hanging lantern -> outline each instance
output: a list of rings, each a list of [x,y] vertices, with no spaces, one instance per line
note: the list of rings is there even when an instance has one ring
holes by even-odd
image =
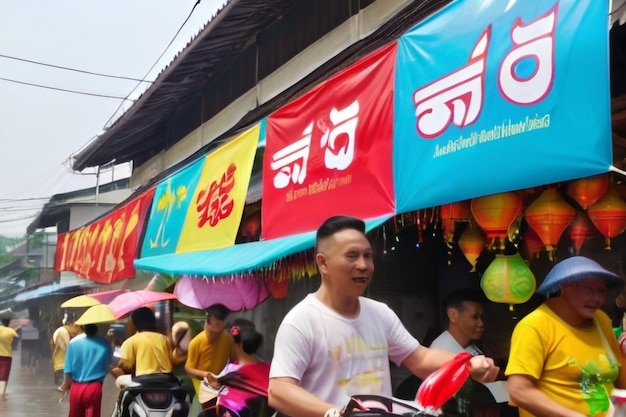
[[[470,225],[460,236],[458,243],[460,249],[472,267],[471,272],[475,272],[477,260],[485,247],[486,243],[485,238],[479,229]]]
[[[289,279],[282,277],[272,277],[267,280],[267,286],[270,293],[273,298],[277,300],[281,300],[287,297],[288,293]]]
[[[529,260],[538,258],[543,245],[541,240],[537,234],[532,228],[528,227],[525,232],[522,238],[522,244],[520,245],[520,249],[524,254],[524,258]]]
[[[442,205],[440,210],[444,241],[449,244],[452,243],[456,224],[458,222],[467,221],[471,221],[471,212],[466,202],[462,201],[449,204]]]
[[[516,245],[519,243],[521,237],[520,235],[520,231],[523,218],[523,214],[521,211],[511,223],[508,229],[507,236],[508,240]]]
[[[518,252],[513,255],[496,254],[495,258],[485,270],[481,279],[480,285],[488,299],[497,303],[504,303],[509,304],[511,309],[513,304],[520,304],[529,300],[535,291],[536,283],[533,273],[519,254]]]
[[[586,241],[594,236],[595,230],[588,216],[583,212],[577,212],[575,217],[568,229],[568,235],[572,242],[575,254],[578,256],[583,245]]]
[[[573,198],[584,210],[586,210],[603,196],[607,190],[609,183],[609,177],[606,175],[599,175],[586,178],[583,178],[576,180],[570,182],[567,187],[567,194]]]
[[[601,199],[588,208],[588,213],[589,217],[595,226],[606,239],[606,249],[611,249],[611,239],[623,233],[626,228],[626,203],[619,195],[615,188],[612,185]]]
[[[541,240],[547,251],[551,260],[554,260],[554,250],[562,234],[573,219],[575,215],[575,209],[566,202],[561,196],[556,188],[552,187],[545,190],[525,211],[525,218],[530,227],[532,227]]]
[[[510,224],[515,220],[522,208],[522,202],[520,196],[513,192],[507,192],[471,199],[471,211],[476,221],[485,232],[491,249],[504,249],[505,240],[507,237]],[[500,242],[497,245],[496,241]]]

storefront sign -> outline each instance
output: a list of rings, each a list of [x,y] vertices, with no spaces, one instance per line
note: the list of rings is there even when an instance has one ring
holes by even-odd
[[[495,193],[588,176],[607,171],[612,161],[608,55],[608,2],[604,0],[499,1],[468,0],[456,1],[424,21],[399,39],[397,68],[394,128],[394,172],[397,213]]]
[[[141,258],[173,253],[180,253],[225,247],[233,244],[241,219],[261,126],[257,125],[158,184],[141,252]]]
[[[135,271],[133,265],[133,261],[137,252],[138,242],[143,226],[146,212],[154,194],[154,189],[151,189],[129,203],[114,211],[105,217],[90,224],[58,236],[55,264],[55,271],[70,271],[93,281],[105,284],[134,277]]]
[[[314,230],[330,215],[347,214],[368,218],[392,213],[394,205],[393,183],[391,170],[393,81],[396,47],[393,43],[371,54],[277,111],[268,118],[263,170],[262,237],[268,239]]]

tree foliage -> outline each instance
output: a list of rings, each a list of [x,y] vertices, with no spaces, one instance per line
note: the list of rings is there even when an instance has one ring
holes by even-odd
[[[17,246],[25,241],[25,237],[9,237],[0,235],[0,255],[6,254]]]

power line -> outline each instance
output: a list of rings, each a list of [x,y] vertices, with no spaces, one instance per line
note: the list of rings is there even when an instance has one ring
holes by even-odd
[[[65,92],[84,95],[91,96],[106,98],[118,99],[122,99],[124,101],[129,100],[128,96],[124,97],[93,93],[90,93],[73,90],[66,89],[48,86],[43,85],[39,84],[25,82],[11,79],[0,77],[0,80],[20,84],[36,87],[48,89]]]
[[[151,81],[143,80],[136,78],[121,76],[107,74],[94,72],[61,66],[40,62],[6,55],[0,54],[0,57],[3,58],[15,60],[33,64],[54,68],[59,69],[81,73],[91,75],[110,78],[119,79],[149,83],[153,83]]]
[[[188,21],[193,13],[196,7],[200,4],[201,0],[197,0],[190,12],[184,21],[180,26],[173,37],[163,51],[156,60],[150,68],[142,78],[142,82],[145,80],[172,44],[184,26]],[[141,84],[140,81],[128,94],[121,103],[104,125],[103,129],[106,129],[109,124],[115,116],[120,109],[124,103],[129,97]]]
[[[17,206],[12,206],[10,207],[0,207],[0,213],[17,212],[31,212],[37,210],[41,210],[42,208],[41,206],[35,207],[26,207],[20,208]]]
[[[32,198],[25,198],[21,199],[17,198],[13,199],[14,198],[0,198],[0,205],[1,203],[10,202],[21,202],[37,200],[47,200],[51,198],[49,197],[34,197]]]
[[[39,214],[33,214],[33,215],[10,219],[0,219],[0,223],[9,223],[21,221],[26,220],[33,218],[34,218]]]

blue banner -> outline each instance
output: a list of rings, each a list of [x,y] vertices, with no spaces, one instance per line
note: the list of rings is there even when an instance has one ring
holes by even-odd
[[[186,215],[200,177],[206,159],[204,156],[158,184],[153,198],[153,202],[144,237],[141,252],[141,257],[147,257],[175,253],[181,230],[185,221]]]
[[[520,189],[608,172],[612,159],[608,53],[608,0],[521,1],[462,0],[453,2],[412,29],[399,39],[394,122],[394,178],[398,213],[500,192]]]

